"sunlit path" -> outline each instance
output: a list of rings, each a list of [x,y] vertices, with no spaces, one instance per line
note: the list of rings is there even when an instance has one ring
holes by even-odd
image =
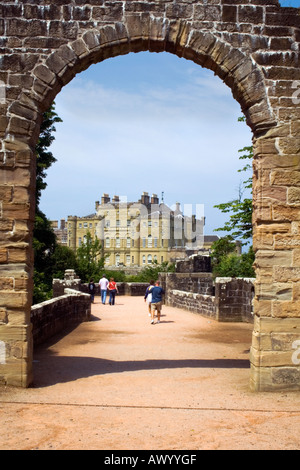
[[[34,357],[35,385],[30,390],[0,388],[0,407],[3,426],[0,432],[0,448],[41,449],[153,449],[282,448],[296,448],[298,436],[291,431],[299,422],[298,394],[254,394],[249,392],[249,352],[252,324],[219,324],[207,318],[174,308],[164,307],[161,324],[151,325],[146,306],[142,297],[118,297],[116,306],[102,305],[98,297],[92,308],[92,321],[80,325],[66,336],[54,339],[36,351]],[[278,436],[278,425],[282,431]]]

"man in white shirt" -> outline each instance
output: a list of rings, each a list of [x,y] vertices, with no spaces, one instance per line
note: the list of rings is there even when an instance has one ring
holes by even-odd
[[[104,274],[103,276],[100,280],[99,283],[101,295],[101,300],[104,305],[106,301],[107,292],[107,289],[109,282]]]

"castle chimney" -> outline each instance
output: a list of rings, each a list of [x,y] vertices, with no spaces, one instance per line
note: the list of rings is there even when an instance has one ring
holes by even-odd
[[[110,198],[108,194],[104,193],[101,199],[101,204],[106,204],[110,202]]]
[[[144,205],[148,205],[150,201],[150,198],[148,192],[143,192],[141,199],[141,203]]]
[[[151,204],[159,204],[159,199],[157,195],[156,194],[152,194],[151,200]]]

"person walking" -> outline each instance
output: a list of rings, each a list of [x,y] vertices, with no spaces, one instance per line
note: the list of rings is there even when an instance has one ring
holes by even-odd
[[[96,287],[94,282],[93,279],[91,279],[88,285],[88,288],[91,299],[91,302],[94,303],[94,300]]]
[[[160,323],[160,321],[162,306],[163,294],[165,293],[163,289],[160,285],[160,281],[156,281],[155,285],[151,291],[152,296],[151,309],[151,324],[154,324],[154,319],[155,311],[158,319],[157,323]]]
[[[149,285],[146,290],[144,299],[148,304],[148,308],[149,316],[151,316],[151,310],[152,294],[151,292],[154,286],[154,280],[151,280]]]
[[[105,304],[107,295],[107,290],[109,282],[105,275],[103,275],[99,282],[100,290],[101,294],[101,298],[102,304]]]
[[[115,297],[117,292],[118,294],[118,290],[116,282],[115,283],[114,278],[110,278],[110,281],[108,285],[109,295],[110,295],[109,300],[109,305],[115,305]]]

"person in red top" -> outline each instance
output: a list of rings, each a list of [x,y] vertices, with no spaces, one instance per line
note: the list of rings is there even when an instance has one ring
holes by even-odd
[[[118,294],[118,290],[116,282],[115,283],[114,278],[110,278],[110,281],[108,285],[109,295],[110,293],[109,301],[109,305],[115,305],[115,296],[117,292]]]

